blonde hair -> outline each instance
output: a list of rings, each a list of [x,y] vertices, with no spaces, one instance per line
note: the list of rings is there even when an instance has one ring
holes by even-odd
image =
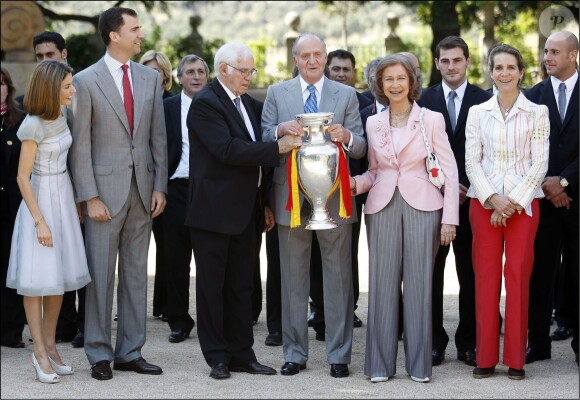
[[[156,61],[160,68],[163,76],[162,85],[165,90],[168,91],[172,88],[172,66],[170,61],[167,56],[163,53],[152,49],[145,52],[139,61],[140,64],[145,64],[151,61]]]
[[[60,116],[61,112],[61,103],[60,103],[62,83],[67,76],[73,72],[73,68],[62,62],[54,60],[47,60],[40,63],[35,67],[25,92],[23,104],[25,109],[29,114],[38,116],[45,120],[55,120]]]

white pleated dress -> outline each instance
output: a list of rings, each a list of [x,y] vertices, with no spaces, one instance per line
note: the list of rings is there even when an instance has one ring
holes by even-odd
[[[72,137],[64,115],[53,121],[45,121],[38,117],[27,115],[17,133],[21,141],[32,140],[38,143],[38,147],[31,177],[31,184],[40,209],[53,236],[53,247],[45,247],[39,243],[33,218],[23,199],[16,217],[7,277],[6,286],[17,290],[19,294],[27,296],[43,296],[56,295],[81,288],[91,281],[88,269],[82,233],[74,199],[73,188],[67,168],[67,155],[72,142]]]

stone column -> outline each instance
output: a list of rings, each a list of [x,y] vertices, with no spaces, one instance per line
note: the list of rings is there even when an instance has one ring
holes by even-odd
[[[40,9],[34,1],[1,1],[1,49],[5,54],[5,61],[2,62],[2,66],[7,69],[10,73],[16,89],[16,96],[24,93],[27,84],[33,70],[36,65],[35,55],[32,46],[32,40],[35,35],[44,31],[45,27],[44,18]]]
[[[287,52],[287,71],[290,72],[294,69],[294,64],[292,50],[295,41],[300,34],[298,30],[300,23],[300,16],[296,11],[291,11],[286,14],[285,19],[285,23],[289,26],[289,30],[284,34],[284,36]]]
[[[390,29],[390,33],[385,39],[385,47],[387,55],[399,52],[402,50],[402,41],[396,32],[396,28],[398,27],[399,23],[399,18],[390,14],[387,18],[387,23]]]

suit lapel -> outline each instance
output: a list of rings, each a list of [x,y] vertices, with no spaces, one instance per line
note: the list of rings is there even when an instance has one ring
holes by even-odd
[[[319,112],[320,111],[334,112],[338,101],[338,94],[339,90],[334,87],[333,89],[330,79],[325,78],[322,90],[319,108]]]
[[[550,121],[560,128],[562,127],[562,123],[560,117],[551,81],[549,77],[543,81],[543,86],[541,89],[542,96],[544,103],[548,108]],[[561,128],[559,131],[561,132]]]
[[[214,91],[226,109],[227,111],[243,130],[246,136],[250,140],[252,140],[244,121],[242,117],[238,111],[234,103],[230,98],[219,80],[216,78],[212,85]]]
[[[294,117],[296,115],[304,113],[304,105],[302,92],[299,77],[297,76],[284,85],[285,94],[283,96],[290,114]]]
[[[140,72],[139,67],[135,67],[136,63],[130,60],[133,92],[134,102],[134,132],[138,132],[139,123],[143,109],[144,104],[146,96],[145,89],[148,85],[146,83],[146,77]]]
[[[254,110],[253,103],[250,107],[251,100],[249,94],[245,94],[241,96],[241,100],[246,110],[252,126],[256,140],[257,141],[261,141],[261,131],[260,126],[256,120],[256,116]]]
[[[128,135],[130,132],[128,120],[125,110],[123,101],[112,76],[103,58],[102,57],[95,67],[95,73],[96,77],[95,82],[103,93],[106,100],[107,100],[125,128]]]
[[[579,85],[577,80],[569,101],[566,111],[565,117],[560,132],[564,132],[564,129],[571,120],[574,114],[578,113],[579,103]]]

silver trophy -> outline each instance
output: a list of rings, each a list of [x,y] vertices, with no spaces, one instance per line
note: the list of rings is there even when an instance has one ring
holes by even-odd
[[[296,154],[296,158],[299,186],[312,207],[312,212],[309,220],[305,228],[311,230],[335,229],[337,225],[330,216],[327,206],[328,200],[338,187],[338,180],[339,148],[325,137],[325,131],[330,126],[334,113],[320,113],[308,113],[296,115],[296,119],[301,125],[303,130],[302,145]]]

